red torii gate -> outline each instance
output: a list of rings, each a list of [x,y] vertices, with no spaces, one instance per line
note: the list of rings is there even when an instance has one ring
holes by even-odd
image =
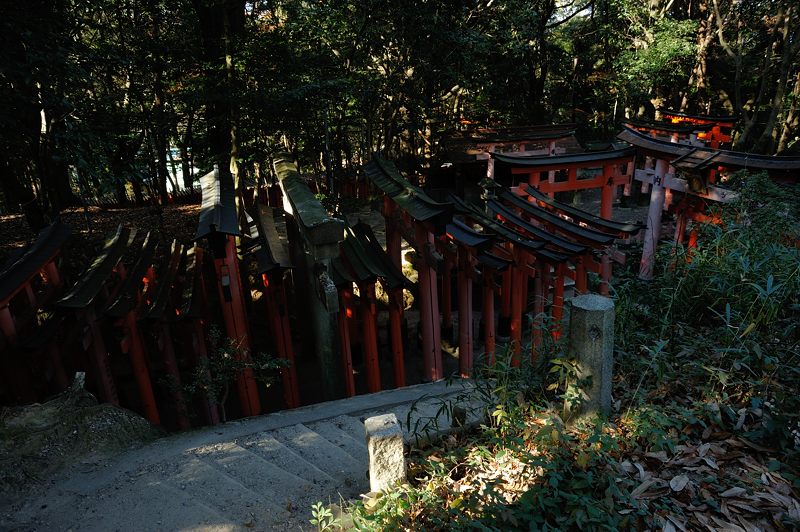
[[[443,234],[447,223],[452,216],[452,204],[435,202],[420,188],[412,185],[402,177],[393,163],[376,158],[364,167],[365,175],[385,193],[383,214],[386,221],[387,254],[392,262],[399,270],[401,263],[401,234],[417,250],[420,314],[425,378],[432,381],[443,378],[441,354],[441,325],[439,319],[439,304],[437,286],[436,266],[440,259],[435,254],[435,235]]]
[[[731,139],[731,132],[736,122],[736,116],[720,116],[698,115],[663,109],[660,112],[663,119],[674,124],[689,124],[697,126],[710,126],[707,130],[698,128],[697,138],[707,143],[710,148],[715,149],[719,148],[722,144],[730,145]]]
[[[800,157],[788,157],[768,156],[710,148],[698,147],[660,140],[644,134],[630,127],[623,126],[623,131],[616,137],[633,145],[639,154],[656,160],[655,169],[637,168],[634,174],[634,179],[652,184],[646,231],[639,273],[641,279],[652,279],[655,253],[661,230],[661,218],[665,205],[666,191],[677,192],[699,199],[720,202],[730,201],[736,195],[730,190],[710,183],[711,175],[722,175],[726,172],[742,169],[753,171],[766,170],[775,179],[797,179],[797,174],[800,170]],[[691,209],[685,208],[678,211],[679,218],[675,230],[685,232],[687,217],[704,216],[695,205]],[[688,178],[678,177],[676,169]],[[676,233],[676,240],[682,240],[683,236]]]

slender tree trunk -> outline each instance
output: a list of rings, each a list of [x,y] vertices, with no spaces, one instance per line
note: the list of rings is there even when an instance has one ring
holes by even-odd
[[[709,10],[706,3],[702,2],[700,6],[701,13],[707,13],[706,18],[702,19],[698,27],[697,50],[695,58],[695,63],[689,79],[687,89],[683,94],[680,106],[680,111],[685,111],[689,108],[690,93],[693,88],[695,92],[695,101],[699,97],[705,97],[705,92],[707,89],[706,80],[708,51],[710,46],[714,39],[713,22],[714,24],[714,14],[712,10]]]
[[[773,153],[778,134],[776,123],[779,112],[783,110],[783,104],[793,60],[797,57],[797,52],[800,45],[797,41],[800,36],[800,30],[791,28],[793,20],[796,16],[797,6],[790,6],[785,12],[781,9],[778,16],[782,15],[782,27],[776,38],[776,48],[781,49],[781,62],[776,86],[772,98],[770,111],[761,135],[755,145],[758,152]]]
[[[191,143],[193,122],[194,118],[194,110],[190,110],[187,119],[187,124],[185,132],[179,143],[181,159],[181,165],[183,177],[184,187],[191,189],[193,186],[193,181],[192,168],[190,162],[189,147]]]
[[[778,144],[776,152],[780,154],[786,150],[791,136],[797,131],[800,124],[800,114],[799,110],[800,100],[800,70],[796,75],[795,85],[790,97],[791,102],[789,110],[784,121],[780,138]]]

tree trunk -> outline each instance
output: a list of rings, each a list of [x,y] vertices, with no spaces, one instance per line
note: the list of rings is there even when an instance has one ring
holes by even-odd
[[[193,121],[194,117],[194,110],[192,108],[187,117],[187,124],[185,132],[179,143],[181,162],[181,166],[183,177],[184,187],[189,189],[193,188],[193,183],[192,166],[190,163],[189,146],[191,145]]]
[[[782,132],[777,147],[776,153],[781,154],[787,149],[790,138],[800,125],[800,113],[798,108],[800,103],[800,72],[797,72],[794,88],[790,96],[791,104],[783,124]]]
[[[779,112],[783,110],[784,98],[788,83],[790,71],[793,65],[793,60],[800,45],[796,42],[800,36],[798,29],[792,30],[791,26],[797,8],[791,5],[785,12],[781,9],[778,16],[782,15],[782,28],[778,33],[780,41],[776,41],[776,46],[781,48],[781,62],[776,86],[773,95],[770,111],[761,135],[755,145],[757,151],[763,153],[773,153],[777,138],[778,132],[775,125]]]
[[[242,35],[244,28],[245,0],[192,0],[200,23],[200,32],[204,47],[204,58],[206,63],[205,80],[206,117],[208,126],[209,149],[221,175],[231,175],[238,170],[236,163],[237,149],[236,134],[232,96],[233,86],[233,52],[236,38]]]
[[[714,15],[713,11],[708,9],[706,2],[702,2],[699,9],[703,13],[708,13],[707,17],[701,20],[698,27],[697,48],[695,59],[695,63],[688,82],[688,86],[682,97],[680,107],[680,111],[687,111],[689,104],[689,98],[692,87],[695,91],[695,101],[700,94],[707,90],[706,80],[708,51],[710,45],[714,39],[713,22],[714,24]]]

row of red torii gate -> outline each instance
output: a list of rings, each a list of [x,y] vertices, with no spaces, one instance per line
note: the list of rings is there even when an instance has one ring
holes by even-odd
[[[708,222],[708,202],[729,200],[733,194],[724,188],[726,173],[740,169],[768,171],[776,179],[796,179],[800,158],[764,157],[724,150],[732,120],[665,112],[668,122],[628,121],[614,145],[580,151],[571,146],[574,127],[562,125],[498,131],[476,131],[450,142],[461,155],[462,175],[476,174],[480,202],[449,192],[426,190],[409,182],[391,162],[377,157],[363,168],[371,188],[382,195],[383,228],[330,215],[316,199],[289,159],[277,158],[275,165],[280,190],[254,190],[237,200],[230,178],[213,171],[202,179],[203,197],[195,247],[156,242],[156,234],[145,239],[132,264],[124,264],[125,251],[133,244],[132,231],[122,227],[72,289],[63,290],[57,266],[58,250],[66,238],[65,228],[53,226],[0,273],[0,321],[4,403],[31,400],[63,389],[72,370],[88,371],[91,389],[105,401],[136,409],[153,422],[177,429],[220,421],[219,398],[208,391],[189,398],[186,384],[207,359],[220,354],[209,341],[209,323],[220,322],[231,343],[233,356],[247,363],[261,349],[287,361],[276,386],[266,389],[251,363],[238,373],[225,413],[241,416],[442,378],[453,370],[468,377],[476,364],[492,364],[501,346],[510,348],[512,364],[535,359],[545,335],[558,339],[567,296],[592,291],[609,294],[613,264],[625,263],[624,244],[643,239],[639,277],[652,278],[655,249],[664,228],[663,212],[671,213],[675,242],[697,244],[693,224]],[[650,193],[646,223],[615,222],[612,210],[615,198]],[[558,199],[557,193],[599,189],[599,212],[590,212]],[[458,349],[444,355],[442,339],[455,330],[455,338],[445,338]],[[403,244],[415,251],[403,260]],[[49,318],[31,320],[43,308]]]

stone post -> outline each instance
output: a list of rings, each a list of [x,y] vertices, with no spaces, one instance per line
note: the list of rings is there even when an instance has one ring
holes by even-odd
[[[370,492],[380,492],[406,480],[406,465],[405,461],[402,429],[395,413],[371,417],[365,420],[365,428],[369,457],[369,466]]]
[[[572,298],[569,331],[569,355],[576,360],[578,368],[577,378],[582,381],[589,380],[588,384],[579,388],[578,392],[583,401],[579,406],[565,405],[567,410],[574,409],[574,413],[579,415],[594,414],[609,415],[611,406],[614,335],[614,304],[610,298],[593,294],[587,294]]]

